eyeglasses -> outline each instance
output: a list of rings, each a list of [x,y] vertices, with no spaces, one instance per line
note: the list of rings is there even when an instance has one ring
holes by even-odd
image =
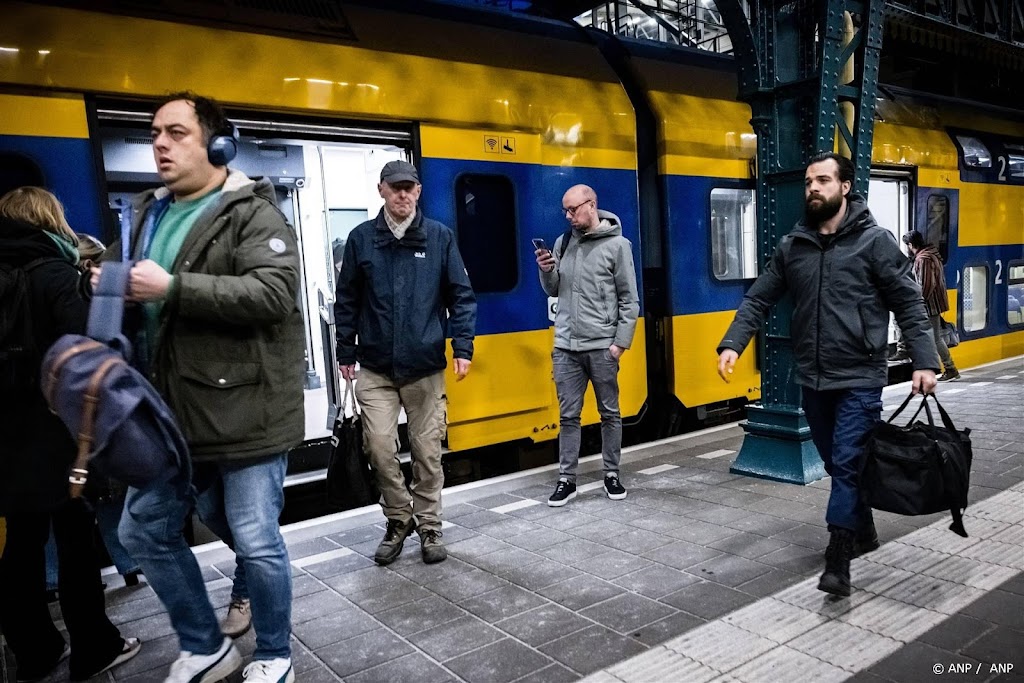
[[[570,218],[575,216],[576,212],[583,206],[588,203],[593,201],[592,199],[588,199],[583,202],[575,206],[568,207],[564,207],[562,210],[563,214],[567,214]]]

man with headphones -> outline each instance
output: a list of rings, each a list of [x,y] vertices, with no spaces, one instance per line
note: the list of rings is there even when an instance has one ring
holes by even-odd
[[[183,536],[184,525],[194,506],[204,523],[234,549],[238,561],[231,607],[243,618],[240,631],[247,631],[249,603],[257,640],[253,660],[243,671],[244,681],[286,683],[295,680],[290,657],[291,570],[279,524],[288,451],[304,437],[303,389],[304,335],[297,300],[300,262],[295,235],[276,205],[273,185],[266,179],[255,181],[227,167],[237,151],[237,132],[214,101],[188,92],[171,94],[156,107],[151,126],[154,158],[163,187],[145,192],[134,200],[130,245],[113,244],[106,257],[129,257],[137,263],[131,270],[128,299],[141,304],[143,320],[135,344],[135,358],[175,412],[190,448],[193,472],[140,489],[129,488],[118,534],[164,605],[180,640],[181,655],[172,665],[166,681],[200,683],[229,677],[242,663],[232,639],[223,634],[207,594],[198,564]]]

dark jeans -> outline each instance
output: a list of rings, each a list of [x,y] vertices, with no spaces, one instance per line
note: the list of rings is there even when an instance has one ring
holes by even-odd
[[[94,543],[94,514],[85,501],[79,499],[64,503],[52,511],[33,511],[11,512],[7,517],[7,539],[0,565],[0,624],[17,661],[19,677],[43,676],[55,666],[63,651],[65,641],[51,619],[46,597],[46,574],[45,549],[52,522],[59,560],[58,590],[61,610],[71,644],[70,673],[75,680],[87,677],[110,663],[122,650],[123,640],[118,630],[107,618],[99,569],[99,555]]]
[[[803,407],[813,440],[824,463],[825,470],[831,477],[831,493],[827,507],[826,520],[830,528],[841,528],[856,532],[873,522],[871,509],[862,502],[859,484],[860,470],[864,455],[864,448],[869,430],[879,421],[882,407],[881,387],[818,391],[803,386]]]

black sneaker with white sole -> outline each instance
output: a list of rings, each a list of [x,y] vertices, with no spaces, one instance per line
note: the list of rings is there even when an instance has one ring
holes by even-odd
[[[618,475],[609,475],[604,478],[604,489],[609,499],[616,500],[626,499],[627,491],[622,485],[619,479]]]
[[[577,493],[576,488],[576,484],[564,479],[559,479],[554,492],[548,500],[548,505],[552,507],[559,507],[563,506],[570,500],[576,497]]]

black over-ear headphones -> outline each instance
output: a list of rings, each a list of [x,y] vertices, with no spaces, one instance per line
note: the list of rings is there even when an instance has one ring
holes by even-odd
[[[236,157],[238,149],[239,133],[235,125],[225,118],[225,127],[210,137],[207,147],[208,158],[211,164],[218,166],[225,166]]]

